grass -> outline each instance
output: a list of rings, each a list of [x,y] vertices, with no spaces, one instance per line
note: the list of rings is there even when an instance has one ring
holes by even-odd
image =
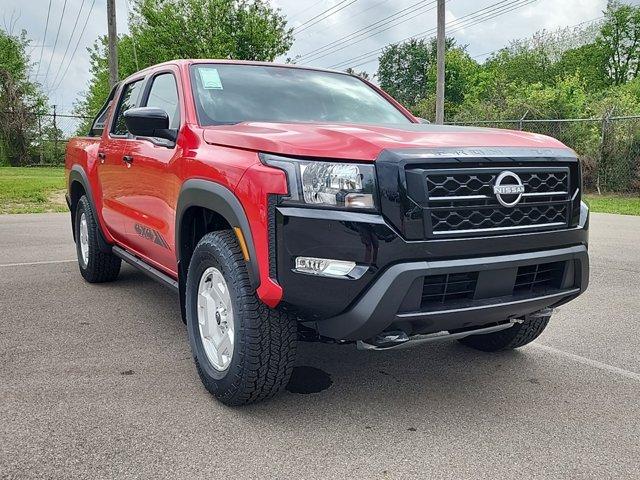
[[[17,167],[0,167],[0,213],[26,213],[63,212],[67,210],[64,198],[64,169],[60,167],[33,167],[29,168]],[[598,212],[634,215],[640,215],[640,197],[636,196],[602,195],[588,194],[585,199],[589,204],[592,212]]]
[[[64,169],[60,167],[0,167],[0,214],[20,213],[63,212],[67,210],[64,195],[65,182],[64,177]]]
[[[601,195],[593,194],[588,194],[585,199],[589,205],[591,212],[612,213],[630,215],[640,215],[640,196]]]

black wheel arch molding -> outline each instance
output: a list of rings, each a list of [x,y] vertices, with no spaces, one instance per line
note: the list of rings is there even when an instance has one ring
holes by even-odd
[[[200,207],[211,211],[221,216],[233,228],[239,228],[244,238],[249,256],[247,266],[251,285],[255,290],[259,285],[259,268],[256,256],[254,243],[246,214],[240,201],[230,189],[213,181],[201,179],[188,179],[182,185],[179,195],[176,210],[175,238],[176,254],[180,278],[185,278],[187,265],[184,258],[188,255],[189,246],[186,241],[186,232],[183,231],[185,214],[191,207]]]
[[[72,193],[74,189],[74,183],[80,185],[88,199],[94,218],[99,219],[96,209],[90,182],[86,172],[80,165],[76,164],[71,167],[69,174],[66,199],[71,215],[72,234],[75,242],[75,215],[74,217],[77,199],[72,198]],[[112,249],[112,245],[107,241],[101,228],[99,220],[98,223],[98,245],[100,250],[104,253],[111,253]]]

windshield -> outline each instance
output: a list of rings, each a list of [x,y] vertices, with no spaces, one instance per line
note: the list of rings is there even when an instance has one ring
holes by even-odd
[[[248,121],[277,122],[337,122],[367,124],[406,124],[412,122],[381,95],[358,78],[343,74],[285,67],[225,64],[200,64],[192,67],[191,82],[200,125],[230,124]]]

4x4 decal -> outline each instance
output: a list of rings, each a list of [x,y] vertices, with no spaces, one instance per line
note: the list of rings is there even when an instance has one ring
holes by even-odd
[[[154,229],[135,223],[134,228],[138,235],[148,240],[152,241],[156,244],[161,246],[169,250],[169,245],[160,233]]]

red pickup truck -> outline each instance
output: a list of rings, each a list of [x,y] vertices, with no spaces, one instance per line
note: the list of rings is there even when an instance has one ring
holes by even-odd
[[[148,68],[116,84],[87,136],[70,140],[66,153],[67,196],[81,275],[90,283],[116,280],[122,259],[177,292],[198,373],[207,389],[225,404],[238,405],[268,398],[286,386],[293,368],[297,340],[354,343],[361,349],[389,350],[445,339],[456,339],[473,348],[490,351],[520,347],[536,338],[547,325],[553,308],[580,295],[588,285],[588,208],[581,200],[581,167],[574,152],[550,137],[522,132],[424,124],[374,84],[341,72],[267,63],[212,60],[179,60]]]

